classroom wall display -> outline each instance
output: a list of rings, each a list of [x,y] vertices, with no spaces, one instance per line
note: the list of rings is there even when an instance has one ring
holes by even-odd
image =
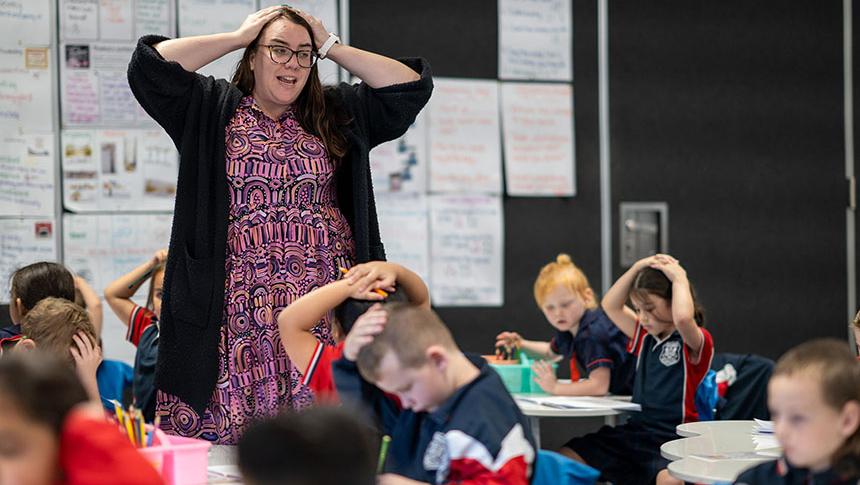
[[[423,193],[427,191],[427,109],[421,111],[405,134],[399,138],[379,145],[370,151],[370,163],[373,185],[375,192],[404,192]]]
[[[318,18],[329,31],[337,34],[340,29],[337,0],[291,0],[288,4],[293,7],[309,13]],[[330,59],[318,60],[318,70],[320,81],[324,84],[337,84],[339,81],[339,66]],[[283,0],[261,0],[258,8],[263,8],[271,6],[284,4]]]
[[[513,196],[575,196],[574,165],[573,89],[571,84],[527,83],[516,83],[504,82],[501,87],[506,193]]]
[[[124,130],[63,130],[61,143],[62,171],[64,207],[70,211],[80,212],[112,210],[117,211],[168,211],[173,209],[178,171],[178,153],[169,137],[161,130],[128,129]]]
[[[33,45],[48,46],[51,41],[51,32],[50,13],[52,0],[5,0],[0,2],[0,32],[4,33],[4,43],[8,45],[15,45],[22,46]]]
[[[376,192],[375,197],[381,238],[384,243],[387,260],[403,265],[416,273],[428,284],[430,283],[430,248],[428,210],[428,198],[424,193],[406,192],[396,193],[386,192]]]
[[[53,134],[20,134],[10,131],[0,136],[0,216],[49,216],[55,212],[55,159],[54,146],[55,142]]]
[[[87,215],[65,214],[63,218],[63,233],[64,263],[74,272],[88,281],[100,293],[110,282],[151,258],[156,251],[168,247],[172,220],[172,214],[117,214]]]
[[[571,2],[567,0],[498,0],[499,63],[499,79],[506,79],[572,81],[573,70],[572,63],[572,31]]]
[[[258,10],[257,5],[257,0],[179,0],[178,36],[183,37],[219,33],[233,31],[239,27],[248,15]],[[200,74],[213,76],[217,79],[231,79],[233,72],[245,49],[240,49],[218,59],[198,70]]]
[[[0,303],[8,303],[10,294],[10,278],[13,272],[19,268],[38,261],[55,261],[57,257],[55,230],[55,224],[53,219],[0,219]]]
[[[430,191],[435,192],[476,193],[498,193],[502,192],[500,135],[499,126],[499,104],[498,81],[443,78],[435,78],[434,83],[434,92],[429,104],[429,151]]]
[[[175,36],[175,0],[59,0],[60,39],[67,41],[114,41],[127,43],[136,41],[140,37],[147,34],[157,34],[169,37]]]
[[[0,129],[22,129],[30,131],[49,132],[53,130],[53,93],[51,82],[53,61],[48,46],[18,46],[19,43],[7,38],[0,42]]]
[[[441,306],[500,306],[503,301],[503,215],[501,197],[496,195],[466,195],[432,194],[430,200],[431,262],[431,289],[433,304]]]

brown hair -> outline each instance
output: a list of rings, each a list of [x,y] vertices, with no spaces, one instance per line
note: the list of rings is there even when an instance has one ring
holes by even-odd
[[[382,306],[389,316],[382,332],[377,335],[372,342],[363,347],[359,352],[357,358],[357,365],[360,373],[368,382],[375,382],[379,379],[378,368],[383,358],[389,351],[393,351],[403,368],[419,368],[427,362],[426,351],[431,345],[439,345],[452,350],[458,348],[449,330],[434,311],[404,303],[388,303]]]
[[[782,356],[777,363],[772,376],[789,376],[806,372],[814,373],[819,384],[824,401],[834,409],[838,411],[842,410],[846,403],[854,401],[860,406],[860,364],[848,348],[845,342],[834,339],[817,339],[800,345],[792,349]],[[853,477],[860,475],[860,425],[831,458],[831,466],[838,473]]]
[[[53,262],[37,262],[18,269],[11,275],[11,296],[13,305],[15,298],[20,299],[24,310],[24,314],[33,309],[39,301],[47,297],[64,298],[71,301],[75,301],[75,286],[73,276],[66,267],[61,264]]]
[[[16,352],[0,359],[0,399],[6,400],[18,408],[21,413],[36,422],[47,425],[59,436],[66,415],[78,404],[87,401],[87,394],[73,370],[53,356],[38,352]]]
[[[310,74],[306,83],[294,104],[300,125],[309,133],[318,136],[322,141],[332,160],[341,160],[347,152],[347,140],[338,127],[348,123],[349,119],[344,110],[335,105],[332,96],[326,97],[318,73],[318,66],[316,62],[310,69]],[[279,19],[285,19],[304,28],[309,33],[313,53],[317,50],[312,30],[309,24],[289,7],[282,7],[279,15],[274,17],[265,24],[256,38],[247,46],[231,80],[246,96],[252,94],[255,84],[255,76],[251,66],[251,57],[258,49],[261,36],[268,26]]]
[[[668,302],[672,302],[672,283],[664,273],[658,269],[646,267],[637,274],[631,287],[630,294],[632,296],[644,297],[649,294],[662,298]],[[705,320],[704,309],[699,303],[692,283],[689,283],[689,288],[694,308],[694,319],[699,327],[704,326]]]
[[[568,254],[562,253],[557,256],[555,261],[547,264],[542,268],[534,284],[534,297],[538,305],[542,306],[548,293],[560,284],[580,296],[586,304],[587,308],[594,309],[599,305],[595,296],[591,301],[586,301],[586,292],[591,289],[589,282],[583,271],[573,263],[571,258]]]
[[[82,331],[89,337],[95,345],[98,341],[95,330],[85,310],[71,301],[60,298],[48,297],[39,302],[24,318],[21,323],[22,334],[34,341],[40,351],[54,355],[70,363],[74,363],[70,350],[74,344],[73,336]]]

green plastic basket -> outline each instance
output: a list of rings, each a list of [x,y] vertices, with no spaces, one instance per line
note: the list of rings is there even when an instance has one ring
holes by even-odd
[[[543,391],[533,378],[533,372],[531,368],[533,361],[526,356],[524,352],[520,352],[520,364],[499,365],[495,364],[490,364],[493,369],[498,373],[509,392],[514,393],[543,393]],[[557,371],[557,364],[552,364],[553,371]]]

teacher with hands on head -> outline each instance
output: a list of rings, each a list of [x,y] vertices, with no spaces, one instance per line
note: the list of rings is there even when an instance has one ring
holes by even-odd
[[[274,415],[286,408],[302,408],[310,403],[310,393],[301,383],[301,372],[288,361],[275,323],[280,310],[302,295],[339,277],[339,267],[349,268],[356,262],[384,259],[370,177],[368,150],[405,132],[429,98],[433,87],[428,63],[420,59],[395,60],[342,44],[314,17],[294,8],[275,6],[251,14],[235,32],[174,39],[151,35],[141,38],[129,64],[129,84],[139,103],[166,131],[179,149],[180,161],[173,225],[165,274],[156,383],[157,413],[166,432],[234,445],[251,420]],[[246,49],[231,82],[195,74],[195,70],[241,47]],[[316,60],[329,58],[362,80],[359,84],[323,88],[319,81]],[[331,341],[327,320],[317,326],[319,338]],[[360,270],[349,276],[358,281]]]

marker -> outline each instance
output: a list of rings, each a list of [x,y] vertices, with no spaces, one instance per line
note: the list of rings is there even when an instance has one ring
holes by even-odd
[[[133,289],[139,285],[152,275],[154,268],[152,268],[145,273],[128,286],[128,289]]]
[[[388,434],[382,437],[382,438],[378,460],[377,470],[377,474],[381,474],[383,470],[391,438]]]
[[[378,288],[373,290],[372,291],[378,294],[384,298],[386,298],[390,295],[387,292],[381,289]],[[349,272],[349,270],[345,268],[341,267],[342,268],[339,268],[341,273],[345,275]]]

